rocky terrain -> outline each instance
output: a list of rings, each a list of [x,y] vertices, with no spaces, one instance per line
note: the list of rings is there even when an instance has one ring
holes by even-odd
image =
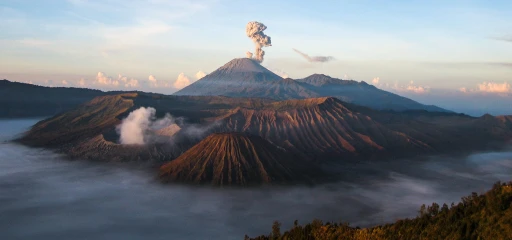
[[[81,106],[38,123],[19,140],[28,145],[54,148],[72,157],[92,159],[99,161],[126,161],[150,163],[154,166],[182,159],[168,166],[165,181],[192,182],[225,185],[246,185],[250,180],[256,183],[283,182],[305,174],[289,175],[294,172],[266,176],[260,172],[256,177],[246,176],[225,180],[235,169],[213,175],[204,169],[189,175],[182,175],[195,167],[212,164],[210,170],[222,165],[219,159],[226,159],[226,164],[234,166],[246,161],[243,170],[278,158],[288,170],[298,162],[287,161],[290,155],[295,159],[302,159],[317,166],[354,159],[381,159],[408,156],[417,156],[464,151],[473,151],[497,148],[512,139],[511,116],[495,116],[487,115],[477,118],[465,115],[444,112],[410,111],[401,112],[376,110],[347,103],[333,97],[275,101],[267,99],[235,98],[216,96],[169,96],[139,92],[99,97]],[[169,114],[180,120],[150,133],[165,140],[139,145],[120,144],[116,128],[128,114],[141,107],[155,107],[157,118]],[[218,139],[237,139],[232,145]],[[233,154],[233,150],[246,148],[242,153]],[[224,135],[215,135],[215,133],[232,133]],[[243,133],[248,135],[232,135],[235,133]],[[212,145],[216,141],[223,146]]]
[[[180,182],[217,185],[256,185],[274,183],[282,183],[313,182],[314,177],[318,177],[320,171],[313,164],[295,156],[286,150],[258,136],[245,133],[213,133],[174,160],[160,167],[160,178],[166,182]]]

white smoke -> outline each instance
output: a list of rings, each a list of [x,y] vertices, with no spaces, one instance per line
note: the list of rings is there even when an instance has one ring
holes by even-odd
[[[136,144],[140,145],[145,144],[145,137],[146,132],[150,129],[150,125],[156,113],[155,109],[150,107],[148,108],[142,107],[131,112],[122,122],[117,128],[120,135],[120,144]]]
[[[141,145],[155,143],[167,143],[174,144],[173,135],[180,130],[181,135],[190,138],[201,138],[213,127],[218,126],[217,122],[207,125],[202,125],[186,124],[183,118],[176,118],[168,113],[162,118],[158,119],[156,117],[156,109],[151,107],[141,107],[129,113],[129,114],[126,118],[122,120],[121,124],[116,127],[116,129],[120,137],[118,141],[122,144],[135,145]]]
[[[262,62],[263,62],[265,52],[262,49],[262,47],[272,46],[271,43],[271,38],[263,33],[263,31],[267,28],[264,24],[254,21],[250,21],[246,26],[246,35],[254,41],[255,47],[254,59],[261,63]],[[252,52],[247,52],[246,54],[248,58],[252,58],[253,56]]]
[[[310,56],[294,48],[293,49],[293,50],[307,60],[307,61],[312,62],[328,62],[335,59],[331,56]]]

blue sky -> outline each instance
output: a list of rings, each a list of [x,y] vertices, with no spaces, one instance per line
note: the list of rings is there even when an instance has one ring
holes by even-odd
[[[81,79],[82,86],[94,86],[98,88],[127,88],[124,84],[109,86],[94,85],[98,78],[120,79],[119,74],[139,81],[129,87],[166,93],[176,91],[175,82],[183,77],[185,83],[194,81],[196,72],[211,72],[233,58],[245,56],[245,52],[253,49],[253,44],[245,35],[246,22],[257,20],[267,25],[266,34],[272,37],[273,46],[266,48],[264,66],[280,74],[299,79],[314,73],[323,73],[334,77],[351,79],[373,83],[381,88],[432,104],[438,104],[445,95],[459,94],[461,100],[443,100],[444,106],[453,108],[464,105],[464,97],[473,98],[477,95],[484,101],[483,108],[512,100],[511,78],[512,68],[512,1],[455,0],[451,1],[355,1],[300,1],[156,0],[103,0],[99,1],[75,0],[2,0],[0,6],[0,77],[20,81],[29,81],[43,85],[77,85]],[[297,49],[312,56],[333,56],[336,60],[325,63],[309,63],[291,49]],[[159,82],[151,86],[150,75]],[[501,112],[509,110],[505,104]]]

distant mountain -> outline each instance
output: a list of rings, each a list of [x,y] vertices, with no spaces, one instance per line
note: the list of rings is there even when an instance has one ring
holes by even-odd
[[[160,167],[160,178],[166,182],[182,182],[222,186],[231,185],[239,185],[244,186],[251,185],[292,183],[310,181],[319,173],[318,169],[310,163],[295,157],[285,150],[258,136],[245,133],[216,133],[209,136],[174,160]]]
[[[292,99],[314,97],[315,93],[308,90],[292,80],[285,80],[262,66],[254,60],[246,58],[238,58],[230,61],[215,71],[177,92],[173,95],[208,96],[220,96],[218,95],[233,97],[253,97],[277,99]]]
[[[359,82],[351,80],[344,80],[335,78],[322,74],[314,74],[310,76],[302,79],[298,79],[295,81],[302,83],[301,85],[305,88],[315,93],[319,96],[330,96],[335,97],[345,102],[353,103],[359,105],[368,107],[379,110],[390,110],[401,111],[414,109],[419,110],[425,110],[433,112],[447,112],[447,110],[431,105],[424,105],[410,99],[380,89],[363,81]]]
[[[322,97],[335,97],[343,101],[369,107],[380,110],[388,110],[401,111],[414,109],[419,110],[436,111],[447,112],[447,110],[434,106],[424,105],[412,100],[377,88],[364,82],[337,79],[321,74],[315,74],[303,79],[294,80],[289,78],[284,79],[262,66],[257,62],[251,59],[245,58],[239,58],[230,61],[215,71],[192,84],[177,92],[173,95],[207,96],[218,95],[233,97],[247,97],[266,98],[278,100],[299,99]]]
[[[46,87],[23,83],[9,81],[4,79],[0,81],[0,112],[0,118],[33,117],[51,116],[73,108],[80,104],[91,100],[95,97],[109,94],[99,90],[95,90],[79,88]]]

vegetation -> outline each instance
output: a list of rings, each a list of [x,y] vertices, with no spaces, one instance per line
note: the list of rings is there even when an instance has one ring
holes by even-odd
[[[384,239],[403,240],[424,239],[465,239],[485,240],[512,239],[512,182],[506,183],[497,182],[488,193],[480,195],[473,193],[467,197],[463,197],[461,202],[456,205],[452,203],[450,207],[445,204],[441,206],[435,202],[430,206],[422,205],[416,218],[401,220],[394,223],[368,228],[352,227],[345,223],[327,223],[317,220],[302,226],[295,221],[294,226],[288,231],[281,233],[279,221],[274,222],[271,233],[267,236],[260,236],[252,239],[259,240],[290,239],[296,240],[327,239],[366,240],[371,239],[379,240]],[[247,235],[245,239],[250,239]]]

